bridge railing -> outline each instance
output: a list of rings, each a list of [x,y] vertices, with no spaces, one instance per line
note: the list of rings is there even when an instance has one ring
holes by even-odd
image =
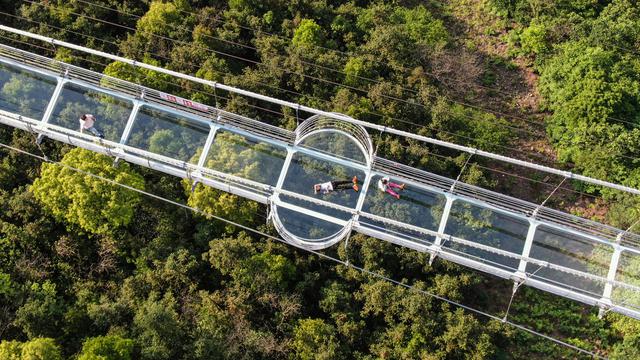
[[[344,236],[352,230],[431,254],[502,277],[524,282],[532,286],[594,305],[609,306],[616,311],[640,317],[638,295],[640,291],[636,268],[640,258],[637,235],[568,214],[559,212],[376,157],[369,180],[390,176],[408,183],[414,197],[407,196],[394,207],[386,207],[385,198],[373,188],[365,194],[362,208],[358,209],[319,199],[300,192],[284,189],[203,166],[207,157],[206,144],[215,146],[216,130],[223,129],[255,137],[292,151],[305,151],[311,156],[326,159],[323,154],[297,147],[291,132],[260,123],[255,120],[220,111],[179,98],[155,99],[141,94],[154,93],[151,89],[124,84],[123,89],[136,89],[130,93],[103,87],[105,78],[91,74],[92,82],[70,76],[63,66],[39,67],[20,64],[21,68],[57,80],[47,83],[52,98],[42,111],[44,119],[33,119],[5,111],[0,111],[0,122],[39,134],[181,177],[199,181],[207,185],[264,203],[278,202],[276,211],[297,213],[316,220],[320,224],[334,224],[336,232],[313,240],[292,236],[287,241],[305,245],[313,241],[322,244],[325,239]],[[141,110],[146,108],[173,114],[187,122],[176,121],[175,126],[200,126],[207,123],[207,138],[196,161],[194,149],[182,159],[130,145],[128,136],[135,132],[135,125]],[[116,140],[97,140],[94,136],[78,133],[75,116],[69,126],[44,121],[60,115],[63,100],[72,86],[79,95],[91,90],[90,98],[114,111],[115,98],[127,103],[118,110],[120,118],[126,118],[127,125],[113,136]],[[293,224],[277,216],[274,225],[286,235],[285,228]],[[316,122],[299,132],[309,134],[322,128]],[[49,64],[36,56],[30,58],[33,63]],[[276,199],[273,194],[283,195]]]

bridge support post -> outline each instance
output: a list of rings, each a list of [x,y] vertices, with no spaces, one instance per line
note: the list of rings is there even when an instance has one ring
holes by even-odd
[[[365,180],[363,183],[362,187],[360,188],[360,192],[357,203],[356,202],[355,213],[353,219],[354,222],[357,222],[359,219],[360,212],[363,206],[370,184],[372,176],[372,170],[370,169],[366,171]]]
[[[291,147],[287,147],[287,155],[277,182],[275,190],[273,196],[279,197],[279,193],[282,188],[289,167],[292,160],[292,158],[296,151]]]
[[[197,165],[198,169],[195,174],[201,177],[203,173],[199,170],[204,167],[207,157],[212,145],[219,127],[219,126],[214,123],[210,123],[210,131],[203,147],[202,154],[201,152]],[[194,192],[195,188],[198,184],[198,180],[195,180],[192,185],[191,192]],[[220,116],[218,115],[216,122],[220,122]]]
[[[622,252],[620,245],[624,233],[619,233],[616,239],[616,243],[611,259],[607,277],[607,281],[608,281],[605,285],[601,301],[606,304],[612,304],[611,298],[613,289],[613,285],[612,283],[615,279],[620,259]],[[601,318],[605,315],[606,311],[605,306],[601,305],[598,314],[599,318]]]
[[[440,234],[444,234],[453,203],[455,199],[452,194],[446,193],[446,201],[442,216],[439,224],[438,233]],[[442,238],[439,236],[437,236],[434,243],[434,247],[435,251],[430,254],[429,265],[431,266],[434,260],[442,246]]]
[[[216,133],[219,128],[217,125],[211,124],[210,126],[211,130],[210,131],[203,147],[203,149],[198,161],[198,167],[202,167],[204,166],[209,152],[214,140]]]
[[[133,107],[126,124],[120,139],[119,142],[120,145],[124,145],[127,141],[129,137],[134,123],[140,108],[143,104],[143,100],[133,100]],[[119,158],[116,154],[113,165],[116,166],[119,160]],[[120,147],[119,151],[124,153],[124,148]]]
[[[525,278],[526,272],[527,261],[524,259],[529,257],[536,231],[539,224],[536,220],[530,218],[529,222],[529,226],[527,235],[524,246],[523,245],[523,250],[521,254],[522,258],[520,260],[517,272],[518,276]]]
[[[41,122],[42,124],[46,124],[49,122],[58,99],[66,82],[69,82],[64,78],[57,78],[57,83],[53,93],[49,102],[42,117]],[[38,145],[43,141],[44,135],[40,134],[37,137],[36,141]]]

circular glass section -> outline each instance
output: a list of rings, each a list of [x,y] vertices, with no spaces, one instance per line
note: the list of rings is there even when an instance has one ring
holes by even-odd
[[[361,197],[365,197],[361,189],[365,180],[368,161],[366,150],[358,141],[356,137],[343,130],[331,128],[316,129],[301,136],[297,141],[281,186],[282,191],[272,205],[275,225],[282,236],[288,241],[307,248],[318,249],[329,247],[344,238],[350,230],[350,221]]]
[[[364,166],[367,162],[365,154],[357,141],[350,135],[346,133],[332,129],[318,131],[310,134],[300,141],[298,145],[307,148],[316,152],[336,157],[343,160],[360,164]]]

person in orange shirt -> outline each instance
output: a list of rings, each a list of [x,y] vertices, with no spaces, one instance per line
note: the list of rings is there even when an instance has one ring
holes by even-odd
[[[324,183],[316,184],[313,187],[315,195],[319,192],[325,194],[338,190],[343,190],[352,188],[356,192],[360,190],[357,184],[357,176],[353,176],[352,180],[336,181],[332,181]]]

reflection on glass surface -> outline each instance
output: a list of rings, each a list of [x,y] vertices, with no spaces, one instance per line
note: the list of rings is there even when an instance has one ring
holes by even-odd
[[[126,144],[135,147],[143,149],[161,155],[196,164],[199,155],[203,148],[210,131],[210,125],[186,116],[177,115],[163,110],[142,105],[137,115],[130,134]]]
[[[378,187],[378,182],[382,177],[378,175],[374,175],[371,180],[362,210],[369,213],[435,231],[437,231],[446,200],[445,196],[415,186],[407,185],[405,190],[399,191],[400,199],[396,199],[389,194],[382,192]],[[391,182],[402,183],[397,179],[391,178]]]
[[[621,282],[638,287],[640,287],[640,255],[632,252],[625,251],[621,253],[615,279]],[[611,296],[612,301],[616,304],[640,310],[640,291],[636,291],[632,289],[618,287],[614,287]]]
[[[581,236],[546,226],[539,226],[536,231],[530,255],[533,258],[606,278],[611,257],[613,251],[611,246],[600,244]],[[589,293],[595,296],[601,296],[604,289],[604,282],[588,279],[552,269],[543,268],[536,273],[535,277],[545,279]],[[538,269],[538,265],[528,263],[526,270],[529,274]]]
[[[360,163],[365,165],[366,161],[365,156],[356,143],[350,138],[342,133],[331,131],[326,131],[311,135],[302,141],[299,145],[321,152]]]
[[[378,221],[370,219],[362,215],[359,219],[359,224],[370,229],[396,236],[407,241],[420,244],[425,246],[429,246],[433,244],[435,240],[435,237],[419,232]]]
[[[444,233],[473,242],[513,253],[518,255],[522,253],[528,230],[529,222],[484,208],[472,204],[461,200],[455,200],[452,206]],[[461,252],[482,258],[487,262],[511,270],[518,270],[519,260],[456,243],[447,242],[443,245]]]
[[[298,237],[309,240],[319,240],[339,233],[343,228],[342,226],[307,215],[290,210],[282,207],[278,207],[278,214],[281,221],[287,231],[292,234]]]
[[[360,179],[359,183],[360,187],[365,175],[363,171],[358,170],[300,153],[294,153],[283,184],[283,189],[337,204],[352,208],[356,206],[360,192],[354,191],[351,187],[343,190],[337,190],[327,194],[314,194],[313,185],[331,181],[351,181],[354,175]],[[321,220],[314,219],[309,216],[289,211],[281,212],[279,207],[280,218],[287,230],[296,235],[311,239],[317,239],[335,234],[341,230],[341,226]],[[324,214],[344,220],[348,220],[352,215],[335,209],[282,195],[279,196],[282,201]]]
[[[57,82],[54,78],[50,78],[39,74],[26,71],[6,64],[0,63],[0,109],[37,120],[41,120],[53,93]]]
[[[126,100],[101,92],[82,87],[78,85],[70,83],[66,83],[63,87],[61,94],[56,103],[53,114],[49,122],[72,130],[79,131],[79,118],[84,114],[92,114],[96,117],[95,127],[105,135],[105,139],[118,142],[123,132],[132,109],[133,105],[131,101]]]
[[[295,192],[345,206],[351,207],[355,207],[360,193],[356,192],[351,189],[336,191],[326,194],[314,194],[313,185],[336,180],[341,181],[351,180],[354,176],[358,176],[360,186],[364,180],[365,174],[363,171],[320,159],[299,152],[294,154],[285,178],[283,189]]]
[[[205,163],[205,167],[222,172],[238,176],[255,181],[275,186],[282,170],[287,153],[285,149],[260,141],[246,137],[227,131],[219,130],[216,134],[214,141],[211,147]]]

